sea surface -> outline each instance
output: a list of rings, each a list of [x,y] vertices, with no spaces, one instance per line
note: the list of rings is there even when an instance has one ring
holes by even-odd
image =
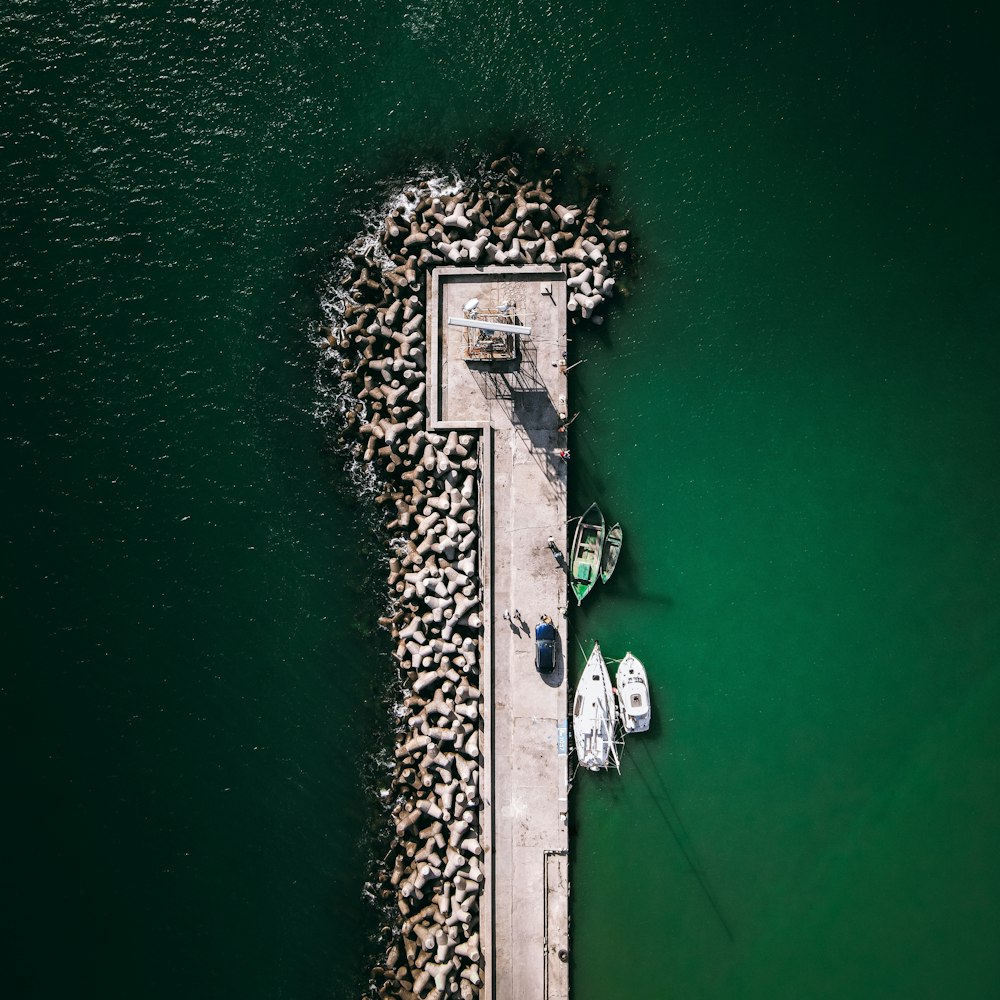
[[[330,402],[313,343],[325,283],[368,212],[418,171],[467,170],[499,149],[572,146],[633,231],[639,261],[605,327],[573,340],[571,505],[578,513],[595,497],[626,533],[616,577],[570,618],[574,639],[641,656],[652,678],[655,726],[628,744],[620,775],[578,775],[572,802],[572,975],[575,1000],[639,997],[704,1000],[981,998],[1000,995],[1000,516],[1000,310],[994,13],[962,4],[529,2],[214,3],[8,0],[0,10],[0,388],[2,484],[3,986],[4,998],[344,1000],[363,994],[378,921],[364,888],[379,841],[379,799],[393,690],[388,634],[378,628],[384,570],[372,509],[333,450]]]

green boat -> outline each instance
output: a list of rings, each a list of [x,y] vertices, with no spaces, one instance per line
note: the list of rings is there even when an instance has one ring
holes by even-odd
[[[600,567],[600,575],[602,583],[607,583],[613,572],[618,560],[622,545],[623,533],[620,524],[616,523],[608,531],[604,544]]]
[[[593,503],[579,520],[576,530],[571,551],[570,568],[570,585],[579,605],[595,584],[599,576],[605,535],[605,519],[597,504]]]

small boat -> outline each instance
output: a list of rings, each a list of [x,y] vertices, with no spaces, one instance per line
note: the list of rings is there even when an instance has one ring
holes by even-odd
[[[596,503],[592,503],[577,524],[571,551],[570,566],[570,585],[579,605],[587,594],[591,591],[599,576],[605,533],[605,519]]]
[[[613,573],[619,557],[622,545],[623,533],[620,524],[616,523],[608,531],[605,539],[600,566],[600,575],[602,583],[607,583]]]
[[[623,728],[626,734],[644,732],[650,728],[651,710],[648,681],[645,669],[640,661],[631,652],[627,652],[617,668],[615,681]]]
[[[616,710],[610,678],[599,644],[595,643],[577,687],[573,710],[573,729],[575,746],[580,765],[592,771],[606,769],[610,758],[618,768],[618,754],[614,743],[616,720]]]

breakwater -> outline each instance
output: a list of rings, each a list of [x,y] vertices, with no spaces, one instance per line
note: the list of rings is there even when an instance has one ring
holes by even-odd
[[[420,188],[386,215],[376,235],[353,248],[325,333],[347,392],[340,443],[375,472],[379,486],[377,502],[387,508],[386,528],[397,540],[389,560],[390,609],[381,623],[391,631],[404,692],[389,799],[394,838],[378,878],[377,892],[387,908],[385,960],[373,970],[374,991],[384,997],[477,997],[487,976],[479,936],[479,905],[488,869],[482,862],[481,742],[484,693],[480,688],[483,622],[480,471],[481,443],[475,433],[437,432],[427,419],[427,277],[432,267],[547,264],[561,268],[566,276],[566,307],[570,323],[600,323],[628,247],[628,233],[599,218],[597,198],[583,208],[556,199],[554,177],[526,181],[511,160],[496,160],[482,178],[444,194]]]

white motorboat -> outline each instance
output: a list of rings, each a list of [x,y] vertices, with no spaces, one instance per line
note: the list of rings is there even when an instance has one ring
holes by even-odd
[[[648,681],[645,669],[640,661],[630,652],[621,660],[616,673],[615,682],[622,723],[625,734],[644,732],[649,729],[651,717],[651,708]]]
[[[609,758],[618,768],[618,755],[614,742],[616,719],[616,710],[610,678],[599,644],[595,643],[577,687],[573,710],[573,728],[576,750],[580,765],[590,770],[596,771],[608,768]]]

